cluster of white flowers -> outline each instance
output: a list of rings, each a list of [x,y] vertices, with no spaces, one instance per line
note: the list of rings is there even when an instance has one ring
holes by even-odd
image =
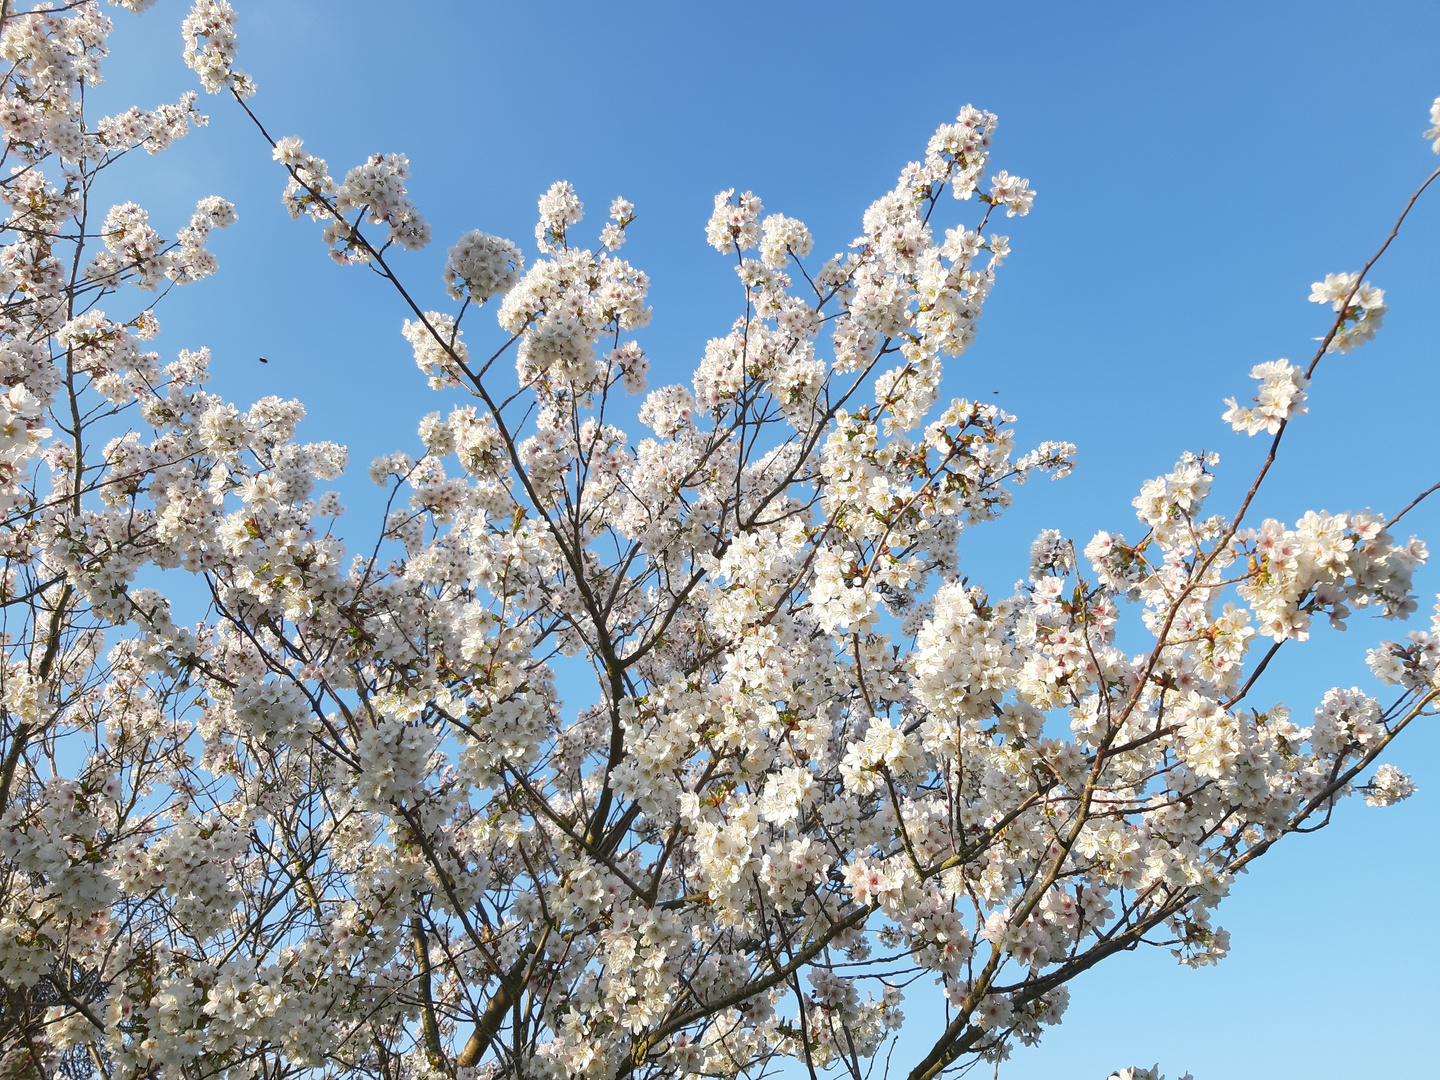
[[[797,258],[803,258],[809,255],[813,247],[813,239],[807,227],[800,221],[780,215],[770,215],[764,220],[760,245],[761,261],[768,268],[777,270],[785,268],[792,253]]]
[[[539,200],[539,220],[536,226],[535,235],[539,250],[545,254],[554,254],[567,248],[567,231],[569,227],[579,223],[583,217],[583,204],[576,195],[573,187],[569,182],[556,181]]]
[[[322,236],[335,260],[341,264],[368,263],[393,244],[410,251],[427,246],[432,238],[430,226],[409,197],[405,181],[409,175],[409,160],[404,154],[375,154],[348,172],[338,186],[329,173],[327,161],[305,151],[302,139],[288,135],[274,143],[273,158],[285,167],[289,178],[281,198],[293,219],[305,215],[327,224]],[[388,226],[386,235],[371,245],[356,226],[362,221]]]
[[[55,11],[42,4],[29,11],[7,10],[0,39],[0,54],[12,68],[0,97],[0,129],[7,138],[7,152],[23,163],[34,164],[54,154],[64,166],[74,166],[88,153],[104,152],[95,133],[88,132],[82,116],[82,87],[102,82],[101,66],[111,25],[95,2],[83,2]],[[9,182],[13,184],[24,169],[13,172]]]
[[[196,126],[205,126],[209,119],[195,108],[197,94],[188,91],[177,104],[161,106],[154,110],[143,110],[133,107],[120,114],[99,119],[92,136],[93,146],[88,147],[89,156],[96,157],[142,147],[151,155],[163,152],[177,139],[185,136]],[[16,137],[24,132],[6,130],[12,140],[34,146],[33,139]],[[0,113],[0,124],[7,114]]]
[[[253,81],[242,71],[234,67],[236,52],[235,10],[227,0],[197,0],[181,25],[185,42],[184,60],[198,75],[206,92],[215,93],[229,89],[242,99],[252,96],[256,89]]]
[[[1385,618],[1406,617],[1417,608],[1412,591],[1412,571],[1427,559],[1426,546],[1415,538],[1397,545],[1380,517],[1366,512],[1334,515],[1309,511],[1290,530],[1271,518],[1257,528],[1235,532],[1233,557],[1244,560],[1254,568],[1237,592],[1252,606],[1260,633],[1278,640],[1306,640],[1312,615],[1325,613],[1333,626],[1342,627],[1351,607],[1376,607]]]
[[[1134,498],[1139,538],[1101,531],[1085,546],[1050,528],[1029,545],[1027,577],[1004,595],[960,574],[962,539],[1006,510],[1027,478],[1068,473],[1077,451],[1066,442],[1017,445],[1016,418],[993,403],[939,399],[944,360],[968,349],[1011,240],[986,230],[991,213],[1022,218],[1034,204],[1029,182],[989,166],[995,116],[967,106],[865,211],[850,251],[815,261],[811,230],[747,192],[718,195],[706,239],[734,259],[745,304],[705,345],[692,381],[647,392],[638,442],[617,426],[616,399],[647,391],[648,275],[618,256],[637,211],[618,197],[591,247],[580,240],[581,200],[563,181],[541,196],[532,264],[510,240],[469,231],[448,251],[441,311],[415,300],[401,333],[430,385],[474,396],[418,421],[416,445],[370,464],[389,501],[377,535],[351,549],[335,533],[344,447],[297,440],[304,407],[272,396],[244,408],[208,391],[208,350],[162,362],[153,310],[123,316],[127,285],[186,284],[216,269],[203,243],[236,214],[212,196],[168,244],[139,204],[93,205],[99,171],[131,149],[158,152],[198,121],[192,101],[85,125],[80,87],[94,81],[110,28],[92,3],[6,15],[0,49],[9,62],[0,126],[23,169],[1,180],[0,461],[6,624],[0,671],[0,1073],[69,1076],[81,1055],[116,1080],[221,1074],[489,1080],[511,1071],[555,1080],[747,1075],[791,1063],[859,1072],[896,1036],[904,993],[943,996],[951,1019],[918,1050],[917,1080],[1034,1042],[1067,1011],[1069,981],[1108,954],[1162,939],[1184,965],[1215,964],[1230,948],[1213,915],[1238,875],[1286,835],[1319,826],[1347,793],[1388,806],[1416,790],[1380,753],[1440,698],[1440,621],[1369,653],[1392,702],[1357,687],[1329,689],[1302,728],[1282,704],[1256,709],[1254,685],[1274,649],[1305,640],[1317,615],[1343,626],[1353,607],[1408,616],[1424,546],[1375,513],[1307,513],[1295,524],[1207,510],[1218,455],[1186,454]],[[428,240],[401,155],[375,155],[340,182],[293,136],[275,144],[290,214],[316,220],[336,259],[370,264]],[[185,20],[186,56],[207,90],[254,91],[235,67],[234,10],[201,0]],[[1233,429],[1277,436],[1303,411],[1309,370],[1281,361],[1254,368],[1260,392],[1225,415]],[[1336,311],[1335,348],[1365,340],[1385,309],[1379,291],[1334,274],[1315,289]],[[584,656],[598,679],[590,705],[562,707],[556,657]],[[160,590],[179,574],[193,575],[209,605],[184,627]],[[486,332],[517,373],[470,360]],[[496,296],[498,331],[463,316]],[[1113,1080],[1156,1080],[1159,1070],[1130,1068]]]
[[[1007,217],[1024,216],[1028,214],[1033,205],[1035,192],[1030,189],[1027,181],[1023,178],[1013,177],[1003,169],[992,181],[990,196],[994,203],[1005,207]]]
[[[1402,686],[1409,690],[1427,690],[1433,686],[1440,686],[1440,605],[1437,606],[1429,631],[1411,631],[1407,636],[1407,643],[1383,642],[1380,647],[1370,650],[1367,656],[1368,663],[1375,676],[1387,685]]]
[[[179,229],[174,244],[168,244],[150,224],[148,211],[133,202],[110,207],[100,234],[106,250],[91,258],[86,274],[92,279],[110,285],[129,283],[143,289],[154,290],[165,280],[182,284],[197,281],[218,271],[218,260],[203,246],[214,228],[226,228],[238,219],[232,204],[216,195],[200,200],[188,226]]]
[[[745,251],[754,248],[760,240],[759,215],[763,207],[760,199],[748,191],[735,196],[735,189],[731,188],[716,195],[712,215],[706,227],[707,242],[718,251],[725,253],[732,251]]]
[[[389,226],[385,244],[393,243],[410,250],[422,248],[430,242],[431,232],[428,223],[409,198],[404,181],[409,175],[409,160],[404,154],[377,154],[349,171],[335,195],[334,207],[339,217],[358,211],[369,222]]]
[[[273,159],[284,165],[290,175],[282,200],[293,219],[306,214],[317,220],[332,221],[326,232],[326,240],[334,247],[336,243],[348,241],[349,237],[343,226],[333,222],[333,199],[338,189],[329,173],[326,161],[311,154],[303,149],[303,140],[292,135],[279,139],[273,149]]]
[[[404,337],[412,346],[417,367],[427,375],[432,389],[459,385],[461,371],[468,360],[468,350],[454,317],[447,313],[427,311],[423,320],[405,320],[402,331]]]
[[[1253,406],[1239,406],[1234,398],[1225,400],[1230,407],[1221,417],[1237,431],[1252,436],[1263,431],[1269,434],[1276,434],[1284,423],[1306,412],[1304,387],[1309,384],[1302,369],[1283,360],[1258,364],[1252,368],[1251,376],[1260,382],[1259,391],[1252,400]]]
[[[524,258],[518,247],[509,240],[474,230],[463,235],[449,251],[444,276],[449,295],[454,299],[468,298],[474,304],[483,304],[493,296],[506,294],[518,280],[524,269]]]
[[[1365,790],[1365,800],[1369,806],[1386,807],[1408,798],[1418,789],[1410,778],[1390,763],[1381,763]]]
[[[595,349],[601,338],[639,329],[649,323],[651,311],[645,304],[649,283],[648,276],[627,262],[602,252],[598,255],[586,248],[549,246],[554,257],[537,261],[506,294],[496,316],[501,326],[519,340],[516,364],[523,385],[542,382],[560,392],[585,395],[623,374],[613,363],[601,363]]]
[[[635,220],[634,204],[622,197],[617,197],[612,202],[610,210],[610,221],[603,226],[600,237],[600,244],[609,251],[615,251],[624,243],[628,226]]]
[[[1327,274],[1323,281],[1313,283],[1309,301],[1330,305],[1339,315],[1337,326],[1328,346],[1328,350],[1344,353],[1372,339],[1382,322],[1387,309],[1383,291],[1366,282],[1362,284],[1359,275],[1346,273]]]

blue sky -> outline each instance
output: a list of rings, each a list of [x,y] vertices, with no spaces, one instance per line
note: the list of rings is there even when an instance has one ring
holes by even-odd
[[[625,255],[651,275],[655,320],[643,336],[655,383],[687,381],[707,339],[727,331],[739,293],[729,264],[704,245],[703,225],[717,189],[753,188],[769,209],[806,220],[826,253],[858,234],[860,213],[967,101],[1001,115],[993,165],[1030,178],[1039,195],[1030,218],[1005,222],[1013,246],[971,352],[948,366],[947,391],[996,400],[1018,416],[1021,445],[1055,437],[1080,444],[1080,466],[1069,480],[1024,488],[1009,517],[966,538],[965,570],[1002,591],[1023,572],[1028,541],[1044,526],[1086,539],[1098,528],[1139,533],[1128,500],[1188,448],[1222,453],[1214,509],[1230,509],[1265,451],[1219,423],[1223,397],[1250,394],[1249,367],[1279,357],[1307,360],[1326,320],[1306,299],[1311,280],[1364,264],[1412,190],[1439,162],[1419,136],[1440,85],[1440,5],[1304,3],[934,5],[822,4],[708,5],[237,0],[242,65],[261,87],[253,105],[274,134],[297,134],[339,174],[376,150],[410,155],[413,194],[438,238],[431,249],[395,261],[429,306],[446,306],[439,271],[453,238],[473,227],[515,238],[533,261],[534,200],[556,178],[574,182],[596,230],[612,196],[625,195],[639,208]],[[1133,1060],[1206,1079],[1427,1075],[1440,1049],[1430,1010],[1440,950],[1424,912],[1439,883],[1440,739],[1431,728],[1406,739],[1394,760],[1414,773],[1422,793],[1386,812],[1348,805],[1328,831],[1290,840],[1239,883],[1219,912],[1235,951],[1219,968],[1192,974],[1161,952],[1118,957],[1079,982],[1065,1024],[1001,1069],[1008,1078],[1095,1078]],[[244,404],[267,392],[302,398],[310,412],[301,434],[351,445],[347,528],[370,536],[374,498],[363,467],[377,453],[414,446],[418,417],[447,403],[427,391],[399,334],[401,303],[370,273],[331,265],[315,227],[284,214],[279,167],[233,102],[205,98],[213,122],[156,161],[127,161],[104,195],[145,203],[163,232],[183,224],[196,197],[217,192],[236,202],[241,222],[214,242],[222,272],[162,307],[162,352],[210,345],[218,390]],[[1307,508],[1396,510],[1440,477],[1434,438],[1440,317],[1440,191],[1434,192],[1372,275],[1392,307],[1376,343],[1321,363],[1306,419],[1292,429],[1259,514],[1292,520]],[[180,59],[181,0],[163,0],[140,20],[119,11],[104,103],[150,107],[196,85]],[[1332,684],[1375,686],[1362,664],[1364,649],[1400,629],[1358,615],[1345,635],[1328,632],[1276,664],[1273,692],[1303,716]],[[937,1020],[912,998],[908,1036],[893,1064],[903,1068]],[[1440,505],[1425,504],[1405,524],[1440,546]],[[1421,575],[1422,613],[1440,586],[1440,567]]]

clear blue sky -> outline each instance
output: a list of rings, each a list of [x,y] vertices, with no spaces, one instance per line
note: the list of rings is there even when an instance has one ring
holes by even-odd
[[[437,308],[445,246],[475,226],[519,240],[532,260],[535,199],[556,178],[574,182],[595,226],[617,193],[638,204],[626,255],[652,275],[655,322],[643,336],[655,383],[687,380],[707,338],[723,333],[736,313],[733,271],[702,242],[713,193],[735,185],[811,225],[821,251],[840,250],[859,230],[860,212],[966,101],[1001,115],[994,164],[1030,178],[1039,195],[1031,217],[1007,223],[1014,247],[971,352],[948,367],[949,392],[995,399],[1020,416],[1019,442],[1066,438],[1080,444],[1080,467],[1068,481],[1025,488],[1009,519],[967,538],[965,569],[1001,590],[1022,573],[1029,538],[1046,526],[1086,539],[1099,527],[1138,532],[1128,500],[1186,448],[1223,453],[1215,509],[1229,509],[1264,451],[1220,424],[1223,397],[1250,394],[1249,367],[1265,359],[1306,359],[1325,316],[1305,299],[1312,279],[1362,265],[1417,182],[1440,162],[1419,137],[1440,84],[1440,6],[1432,3],[985,4],[527,5],[239,0],[242,63],[261,87],[253,105],[275,134],[298,134],[340,174],[371,151],[405,151],[413,163],[412,191],[438,237],[433,249],[396,262]],[[1430,729],[1407,738],[1394,760],[1414,773],[1421,794],[1390,811],[1349,804],[1327,832],[1289,841],[1239,884],[1219,912],[1235,951],[1219,968],[1192,974],[1161,953],[1118,957],[1079,983],[1066,1022],[1002,1069],[1002,1077],[1099,1079],[1132,1060],[1210,1080],[1433,1076],[1440,1049],[1432,1002],[1440,956],[1428,909],[1440,885],[1440,739]],[[426,390],[398,333],[402,307],[371,274],[332,266],[311,223],[290,221],[279,204],[282,175],[232,102],[206,98],[214,122],[156,161],[128,162],[106,194],[149,204],[162,231],[181,225],[196,197],[217,192],[236,202],[242,221],[217,239],[221,276],[185,291],[161,311],[163,352],[210,344],[220,391],[245,404],[266,392],[302,398],[311,412],[301,434],[351,445],[348,529],[370,535],[364,465],[378,452],[414,447],[417,418],[446,404]],[[1372,276],[1392,305],[1377,342],[1321,364],[1308,418],[1292,430],[1262,514],[1294,520],[1305,508],[1396,510],[1440,477],[1434,438],[1440,320],[1440,192],[1434,193]],[[107,100],[151,106],[195,85],[178,54],[182,0],[164,0],[139,20],[120,12]],[[1357,616],[1345,636],[1327,632],[1277,666],[1275,689],[1303,717],[1331,684],[1375,686],[1362,664],[1364,648],[1405,629]],[[900,1068],[936,1022],[914,998]],[[1440,549],[1440,505],[1424,506],[1407,523]],[[1440,565],[1421,576],[1422,598],[1440,589]]]

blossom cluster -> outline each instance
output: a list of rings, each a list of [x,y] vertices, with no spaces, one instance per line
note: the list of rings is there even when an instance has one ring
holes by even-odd
[[[469,298],[472,303],[483,304],[493,296],[506,294],[524,271],[524,258],[518,247],[508,240],[475,230],[463,235],[449,251],[445,272],[447,291],[452,299]]]
[[[1258,364],[1251,370],[1251,377],[1259,381],[1261,387],[1252,401],[1254,407],[1238,405],[1235,399],[1227,399],[1226,403],[1230,406],[1223,417],[1235,430],[1252,436],[1261,432],[1276,435],[1282,425],[1298,415],[1305,413],[1306,387],[1308,380],[1300,368],[1283,360]]]
[[[182,32],[185,42],[184,58],[187,65],[197,73],[205,90],[210,94],[229,89],[242,99],[252,96],[256,89],[253,81],[242,71],[234,67],[237,37],[235,29],[236,12],[228,0],[197,0],[182,24]]]
[[[1326,274],[1325,280],[1313,283],[1309,301],[1328,305],[1342,316],[1328,345],[1329,350],[1345,353],[1373,338],[1380,325],[1387,310],[1383,291],[1360,279],[1360,275],[1347,273]]]

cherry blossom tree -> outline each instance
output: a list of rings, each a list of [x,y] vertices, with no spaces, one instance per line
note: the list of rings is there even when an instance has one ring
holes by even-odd
[[[105,170],[140,149],[155,155],[205,122],[193,93],[162,108],[91,117],[85,91],[100,82],[111,22],[94,0],[25,10],[10,0],[0,10],[5,149],[0,431],[5,656],[0,678],[0,1076],[491,1078],[757,1075],[776,1066],[863,1079],[900,1029],[905,997],[943,1001],[944,1027],[925,1031],[912,1080],[1001,1059],[1064,1016],[1072,978],[1123,950],[1156,945],[1192,967],[1218,962],[1229,946],[1213,915],[1234,879],[1285,837],[1322,828],[1347,794],[1388,806],[1414,787],[1381,753],[1436,706],[1440,625],[1369,649],[1375,686],[1322,688],[1295,714],[1258,696],[1274,655],[1302,647],[1316,617],[1343,626],[1355,607],[1406,618],[1424,545],[1395,531],[1405,513],[1308,513],[1292,525],[1263,516],[1264,482],[1328,357],[1371,339],[1386,309],[1368,274],[1404,221],[1360,272],[1329,274],[1310,295],[1326,312],[1312,357],[1258,365],[1222,420],[1270,449],[1238,507],[1205,507],[1219,456],[1186,452],[1090,540],[1044,531],[1029,550],[1029,578],[1005,595],[957,573],[964,532],[1002,514],[1026,479],[1069,472],[1074,446],[1017,442],[1016,419],[994,404],[938,399],[943,360],[965,352],[1033,190],[990,161],[996,116],[967,105],[861,216],[861,234],[844,253],[820,259],[807,226],[734,189],[718,194],[704,237],[738,274],[736,321],[709,340],[691,383],[647,388],[647,275],[619,255],[638,210],[618,197],[597,232],[567,182],[541,196],[533,250],[477,230],[455,240],[441,283],[410,280],[401,253],[432,242],[399,153],[372,156],[339,178],[295,136],[272,137],[236,57],[235,11],[223,0],[198,0],[183,22],[185,58],[205,89],[251,117],[292,217],[310,219],[334,258],[383,277],[417,367],[453,407],[419,418],[416,443],[369,466],[389,502],[384,520],[344,542],[336,532],[344,447],[295,441],[302,405],[270,396],[243,409],[207,391],[209,352],[152,352],[159,300],[218,269],[205,240],[237,215],[214,196],[168,241],[138,204],[104,204]],[[174,597],[138,583],[179,575],[207,599],[200,620],[177,623]],[[590,702],[562,709],[554,672],[565,656],[594,673]],[[644,437],[614,424],[633,394]],[[1440,99],[1426,135],[1440,148]]]

